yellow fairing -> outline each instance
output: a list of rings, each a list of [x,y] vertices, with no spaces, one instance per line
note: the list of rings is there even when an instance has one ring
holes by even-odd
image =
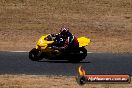
[[[36,49],[40,48],[44,49],[49,45],[47,44],[51,44],[55,41],[47,41],[46,39],[48,35],[44,36],[43,36],[38,40],[37,44]]]
[[[90,42],[90,39],[85,37],[80,37],[79,39],[78,37],[79,47],[87,46]]]

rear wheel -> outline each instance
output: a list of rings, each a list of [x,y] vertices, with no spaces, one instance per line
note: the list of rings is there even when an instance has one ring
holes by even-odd
[[[41,56],[40,54],[39,56],[40,52],[38,49],[34,48],[29,52],[29,59],[31,59],[33,61],[38,61],[43,59]]]
[[[85,58],[87,55],[87,49],[84,47],[82,47],[78,50],[80,50],[80,58],[85,59]]]
[[[87,50],[83,47],[82,47],[77,50],[75,51],[77,52],[73,52],[75,53],[71,55],[69,61],[68,59],[69,62],[78,63],[84,59],[85,59],[85,58],[87,55]]]

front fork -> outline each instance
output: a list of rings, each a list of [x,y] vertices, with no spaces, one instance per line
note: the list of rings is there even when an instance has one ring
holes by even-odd
[[[42,55],[41,47],[37,45],[36,44],[36,49],[40,50],[39,51],[38,55],[37,56],[37,57],[41,57]]]

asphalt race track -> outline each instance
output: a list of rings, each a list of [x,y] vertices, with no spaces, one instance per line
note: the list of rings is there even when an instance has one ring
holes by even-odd
[[[0,75],[5,74],[20,74],[37,75],[61,75],[74,76],[77,74],[77,70],[80,65],[82,65],[84,69],[85,69],[87,74],[130,74],[132,77],[132,54],[119,54],[101,53],[89,53],[86,59],[79,63],[71,63],[64,61],[52,61],[44,60],[37,62],[36,62],[29,60],[28,56],[28,52],[2,52],[1,50],[0,55]]]

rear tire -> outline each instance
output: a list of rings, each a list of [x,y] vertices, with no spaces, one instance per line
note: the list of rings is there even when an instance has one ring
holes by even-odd
[[[38,61],[43,59],[40,54],[38,57],[38,55],[40,52],[38,49],[34,48],[29,52],[29,59],[33,61]]]
[[[85,60],[85,58],[87,55],[87,49],[86,51],[85,47],[82,47],[76,50],[78,51],[74,53],[76,54],[74,54],[70,56],[68,57],[70,57],[68,61],[74,63],[78,63],[82,61],[84,58]]]
[[[81,55],[81,59],[85,59],[85,58],[87,55],[87,49],[85,47],[81,47],[80,50],[81,53],[82,51]]]

